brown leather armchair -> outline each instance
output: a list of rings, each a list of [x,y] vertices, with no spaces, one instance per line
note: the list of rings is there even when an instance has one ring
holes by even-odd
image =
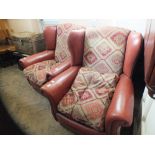
[[[132,75],[133,69],[141,47],[142,39],[141,34],[124,29],[109,27],[111,28],[91,29],[87,29],[85,34],[84,30],[72,31],[69,36],[68,42],[71,55],[71,67],[58,75],[44,85],[41,89],[44,95],[47,96],[51,104],[52,113],[56,120],[74,132],[80,134],[120,134],[121,127],[127,127],[132,124],[134,103],[134,92],[132,80]]]
[[[70,58],[70,53],[68,48],[67,43],[68,36],[71,30],[83,28],[83,27],[78,25],[67,23],[63,24],[60,24],[56,26],[49,26],[45,28],[44,33],[45,42],[46,46],[46,50],[36,54],[30,55],[32,56],[25,57],[19,60],[19,65],[22,70],[23,68],[23,71],[26,77],[29,82],[34,88],[40,92],[40,87],[48,81],[65,70],[70,67],[71,63]]]

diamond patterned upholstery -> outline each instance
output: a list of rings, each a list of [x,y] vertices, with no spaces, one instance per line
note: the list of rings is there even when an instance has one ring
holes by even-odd
[[[47,76],[46,78],[48,71],[49,73],[52,67],[56,67],[59,63],[64,61],[64,60],[70,56],[70,53],[68,47],[67,41],[69,34],[72,31],[70,30],[85,28],[83,27],[78,25],[67,23],[65,24],[61,24],[57,25],[57,38],[56,43],[55,56],[55,60],[50,60],[41,62],[30,66],[25,69],[24,68],[24,73],[27,78],[30,82],[35,84],[36,85],[40,87],[41,86],[46,82],[47,82]]]
[[[126,44],[127,39],[129,32],[129,30],[113,27],[108,27],[104,28],[92,28],[86,30],[85,39],[84,53],[83,58],[83,67],[80,69],[78,74],[74,81],[74,82],[69,91],[63,98],[58,105],[58,111],[73,120],[74,120],[99,131],[105,131],[104,123],[106,112],[111,101],[116,86],[123,67],[124,55]]]
[[[70,57],[70,53],[69,51],[67,42],[69,34],[72,30],[84,28],[83,26],[73,24],[69,23],[65,23],[67,24],[61,24],[57,25],[57,39],[56,43],[55,58],[57,62],[61,62],[65,60],[66,58]]]
[[[54,60],[45,60],[47,61],[40,62],[29,66],[23,70],[24,74],[28,80],[29,81],[36,84],[36,85],[40,87],[42,85],[47,81],[47,78],[46,77],[48,72],[51,72],[49,71],[53,68],[51,67],[55,67],[60,63],[56,63],[56,61]]]
[[[60,102],[58,106],[58,110],[62,113],[68,116],[68,117],[81,123],[91,127],[97,130],[102,131],[104,130],[104,119],[108,106],[110,103],[116,84],[118,80],[118,75],[114,73],[112,73],[102,74],[88,67],[82,67],[79,72],[70,90],[69,91],[63,98]]]
[[[129,32],[130,31],[125,29],[113,27],[107,27],[105,28],[93,28],[87,29],[85,36],[85,48],[84,57],[83,62],[84,60],[84,66],[88,66],[95,69],[96,70],[101,73],[115,73],[120,74],[122,71],[124,56],[124,55],[126,44],[127,39]]]

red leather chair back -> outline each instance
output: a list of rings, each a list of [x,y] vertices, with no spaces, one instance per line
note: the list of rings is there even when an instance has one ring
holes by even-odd
[[[49,26],[47,27],[46,27],[44,31],[44,35],[46,47],[47,50],[55,50],[56,44],[56,38],[57,30],[56,26]]]
[[[124,63],[123,71],[125,75],[128,75],[126,76],[131,77],[132,75],[133,70],[135,65],[135,63],[140,51],[142,43],[142,35],[140,33],[134,32],[130,32],[129,36],[128,36],[126,48]]]
[[[71,56],[71,65],[74,66],[82,66],[83,60],[84,46],[85,30],[83,29],[79,29],[81,30],[73,30],[71,31],[69,36],[68,39],[68,45]]]

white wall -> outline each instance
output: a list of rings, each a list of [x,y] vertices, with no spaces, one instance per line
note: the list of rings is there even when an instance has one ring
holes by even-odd
[[[144,37],[146,25],[146,21],[148,20],[144,19],[139,19],[135,20],[129,19],[127,20],[115,20],[114,25],[119,26],[117,27],[122,27],[127,28],[131,30],[134,30],[138,32],[141,32]]]
[[[42,27],[41,29],[40,21],[36,19],[8,19],[8,23],[13,33],[14,32],[33,32],[38,33],[42,32]]]
[[[87,26],[96,26],[100,25],[104,26],[113,25],[113,20],[105,19],[100,20],[94,19],[44,19],[45,26],[48,25],[54,25],[62,23],[73,23],[82,25]]]
[[[43,22],[43,27],[49,25],[54,25],[62,23],[73,23],[82,25],[87,26],[94,26],[92,27],[101,26],[116,26],[131,29],[129,30],[134,30],[138,32],[141,32],[143,36],[145,32],[146,20],[147,19],[139,19],[135,20],[131,19],[123,19],[119,20],[115,19],[88,19],[82,20],[82,19],[77,20],[73,19],[44,19]]]
[[[39,19],[9,19],[8,21],[9,25],[13,32],[22,32],[24,31],[29,32],[33,32],[38,33],[42,32],[44,26],[51,25],[55,25],[61,23],[72,23],[79,24],[81,25],[94,27],[99,26],[115,26],[127,28],[133,30],[140,32],[144,35],[145,31],[146,19],[139,19],[135,20],[129,19],[123,19],[119,20],[115,19],[78,19],[44,19],[42,23],[42,25]]]
[[[145,89],[142,100],[142,124],[141,128],[142,130],[141,129],[142,132],[140,133],[145,134],[155,134],[155,100],[151,98],[148,94],[148,91],[146,87]]]

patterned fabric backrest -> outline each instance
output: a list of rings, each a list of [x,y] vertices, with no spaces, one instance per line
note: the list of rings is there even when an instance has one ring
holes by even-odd
[[[86,66],[90,67],[96,70],[101,73],[116,73],[119,75],[122,71],[124,58],[126,46],[127,39],[130,31],[129,30],[115,27],[104,27],[100,28],[89,28],[86,30],[85,39],[85,43],[83,61],[83,65]]]
[[[56,44],[55,55],[55,59],[57,62],[61,62],[65,60],[66,58],[70,57],[70,53],[69,51],[67,42],[69,34],[72,30],[84,28],[83,26],[73,24],[69,23],[64,23],[66,24],[61,24],[57,25],[57,37]]]

